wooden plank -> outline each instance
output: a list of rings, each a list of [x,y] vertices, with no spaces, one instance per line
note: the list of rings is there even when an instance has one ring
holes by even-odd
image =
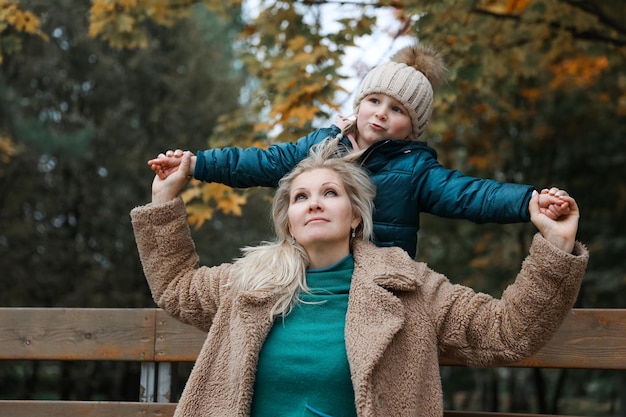
[[[517,366],[544,367],[582,369],[601,369],[626,370],[626,309],[574,309],[569,315],[562,326],[552,339],[537,355],[522,362]]]
[[[130,417],[173,417],[176,403],[149,403],[115,402],[79,401],[34,401],[0,400],[0,415],[15,417]],[[519,413],[514,413],[459,411],[444,411],[444,417],[577,417],[573,416]]]
[[[562,325],[550,342],[535,355],[527,359],[507,366],[514,367],[568,368],[577,369],[593,369],[626,370],[626,309],[574,309],[566,318]],[[457,363],[446,358],[440,358],[440,365],[456,365]]]
[[[124,360],[143,361],[152,360],[154,356],[154,337],[155,309],[98,309],[76,308],[0,308],[0,359],[21,360]]]
[[[0,308],[0,359],[81,360],[129,360],[169,362],[190,362],[195,361],[207,333],[173,319],[160,309],[80,309],[46,308]],[[578,369],[626,369],[626,309],[574,309],[552,340],[536,355],[511,366],[520,367],[560,367]],[[456,363],[441,357],[441,365],[455,365]]]
[[[485,412],[463,411],[444,411],[444,417],[581,417],[579,416],[564,415],[542,414],[515,413],[501,412]]]
[[[175,403],[106,402],[92,401],[38,401],[0,400],[0,416],[23,417],[140,417],[172,417],[176,406]]]
[[[155,361],[164,362],[191,362],[195,361],[208,334],[192,326],[184,324],[168,315],[162,310],[157,310],[156,315],[155,357]]]
[[[626,309],[574,309],[568,316],[561,327],[550,342],[535,356],[508,366],[515,367],[532,367],[590,369],[607,369],[626,370]],[[157,310],[157,332],[155,346],[157,361],[187,362],[195,360],[204,341],[206,333],[169,317],[164,311]],[[439,360],[442,365],[457,365],[459,364],[443,357]]]
[[[206,333],[179,322],[158,309],[82,309],[48,308],[0,308],[0,359],[13,360],[125,360],[169,362],[181,362],[194,361],[206,337]],[[536,356],[512,365],[519,367],[549,367],[583,369],[626,369],[626,309],[575,309],[569,315],[551,341]],[[9,415],[13,417],[143,417],[147,416],[172,417],[176,403],[72,401],[46,401],[0,400],[0,416]],[[498,413],[463,411],[446,411],[443,417],[550,417],[545,415],[518,413]],[[455,365],[442,357],[441,365]]]

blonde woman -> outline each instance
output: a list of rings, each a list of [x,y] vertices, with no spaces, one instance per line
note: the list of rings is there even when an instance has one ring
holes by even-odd
[[[531,219],[539,231],[515,281],[498,299],[449,282],[447,278],[414,260],[398,247],[379,248],[369,241],[372,231],[372,211],[375,189],[366,172],[347,160],[336,157],[333,143],[321,146],[279,182],[273,205],[276,239],[244,250],[241,259],[214,267],[200,267],[187,222],[185,208],[178,195],[188,180],[189,151],[182,156],[181,169],[164,178],[154,177],[152,203],[132,210],[131,216],[144,272],[156,303],[174,317],[209,332],[176,410],[175,417],[291,416],[372,417],[443,416],[443,406],[438,357],[445,354],[471,366],[491,366],[522,359],[536,352],[554,333],[575,301],[587,265],[588,251],[575,240],[580,213],[573,197],[561,196],[571,209],[556,220],[541,212],[536,191],[529,202]]]

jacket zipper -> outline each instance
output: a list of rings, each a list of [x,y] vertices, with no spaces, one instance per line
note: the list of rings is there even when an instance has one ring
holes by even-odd
[[[360,164],[363,168],[364,165],[367,160],[376,149],[382,146],[384,146],[391,141],[390,139],[386,139],[381,141],[377,142],[372,145],[367,149],[365,151],[361,157]]]

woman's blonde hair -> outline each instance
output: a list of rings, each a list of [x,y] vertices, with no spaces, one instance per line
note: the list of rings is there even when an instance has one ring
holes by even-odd
[[[305,250],[297,242],[293,243],[289,230],[288,211],[290,203],[290,192],[294,180],[303,173],[317,169],[328,169],[337,173],[343,182],[355,216],[362,220],[355,230],[355,239],[370,240],[373,232],[373,222],[372,218],[375,187],[367,173],[354,162],[354,157],[349,154],[342,156],[338,138],[329,138],[312,148],[309,156],[301,161],[293,170],[280,180],[273,200],[272,215],[276,237],[274,241],[264,242],[260,246],[242,248],[243,256],[235,261],[233,270],[234,279],[230,285],[236,292],[260,290],[268,290],[278,294],[278,299],[271,312],[272,317],[288,314],[298,300],[299,293],[308,291],[306,283],[306,271],[309,261]]]

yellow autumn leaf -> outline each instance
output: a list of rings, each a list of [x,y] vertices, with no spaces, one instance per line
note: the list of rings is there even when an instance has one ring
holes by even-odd
[[[288,45],[289,49],[297,51],[303,49],[308,43],[307,39],[303,36],[299,35],[289,40]]]
[[[267,149],[269,145],[265,142],[261,141],[254,141],[253,143],[252,141],[251,147],[253,147],[263,149]]]
[[[496,14],[517,14],[523,11],[528,5],[528,0],[484,0],[477,5],[482,9],[490,12]]]
[[[218,201],[222,198],[223,195],[230,193],[232,189],[226,185],[218,183],[209,183],[202,185],[201,190],[202,201],[206,203],[210,202],[211,200]]]
[[[127,12],[137,6],[137,1],[135,0],[117,0],[117,5],[122,8]]]
[[[13,142],[11,138],[6,136],[0,136],[0,162],[4,163],[8,163],[12,157],[16,155],[19,151],[19,146],[14,142]]]
[[[91,17],[109,14],[115,10],[115,5],[109,1],[97,0],[93,0],[92,5],[90,9],[90,15]]]
[[[88,34],[90,37],[94,37],[100,34],[104,31],[105,26],[106,26],[112,21],[113,17],[102,17],[104,18],[92,19],[89,25]]]
[[[318,93],[325,88],[325,84],[316,83],[312,83],[314,84],[309,84],[304,86],[301,90],[302,90],[302,94],[304,94],[312,96]]]
[[[32,13],[26,12],[21,12],[17,11],[19,12],[14,13],[10,22],[15,27],[17,31],[22,31],[30,33],[35,33],[38,24],[38,20]]]
[[[303,126],[309,121],[313,120],[319,110],[317,106],[310,105],[306,106],[298,106],[291,109],[285,114],[285,119],[289,120],[293,119],[297,119],[296,126]]]
[[[232,214],[236,216],[242,216],[242,211],[241,206],[245,205],[247,201],[247,196],[233,192],[224,196],[218,201],[217,208],[221,210],[225,214]]]
[[[271,129],[272,127],[269,123],[265,122],[260,122],[253,125],[253,132],[265,132]]]
[[[213,214],[213,209],[197,202],[196,204],[190,204],[186,206],[186,209],[188,217],[188,222],[196,228],[200,228],[204,223],[212,218]]]
[[[479,257],[472,259],[470,262],[470,266],[473,268],[480,269],[484,269],[490,266],[491,262],[489,261],[488,257]]]
[[[181,197],[185,203],[186,204],[190,203],[193,199],[201,198],[202,194],[202,192],[201,188],[196,186],[192,186],[192,187],[186,189],[181,192]]]
[[[555,76],[550,85],[550,89],[554,90],[563,87],[569,87],[584,88],[592,84],[602,72],[608,68],[608,60],[605,56],[593,57],[581,55],[575,58],[563,60],[557,64],[551,66],[550,68]]]
[[[493,161],[494,155],[489,153],[485,155],[477,155],[469,156],[468,161],[469,165],[481,170],[488,170],[493,165]],[[489,146],[487,143],[483,146]],[[480,146],[480,143],[476,144]]]
[[[169,11],[166,5],[162,2],[156,2],[150,9],[148,13],[151,18],[155,20],[156,23],[162,24],[170,21],[169,15]]]
[[[118,16],[115,23],[116,23],[117,27],[120,32],[132,32],[136,21],[135,20],[132,16],[126,13],[123,13],[119,15]]]
[[[506,12],[510,14],[511,13],[519,13],[523,11],[528,5],[528,0],[507,0],[506,8]]]
[[[521,95],[529,101],[533,102],[537,100],[540,96],[541,92],[541,90],[537,88],[526,88],[528,89],[524,89],[521,91]]]

